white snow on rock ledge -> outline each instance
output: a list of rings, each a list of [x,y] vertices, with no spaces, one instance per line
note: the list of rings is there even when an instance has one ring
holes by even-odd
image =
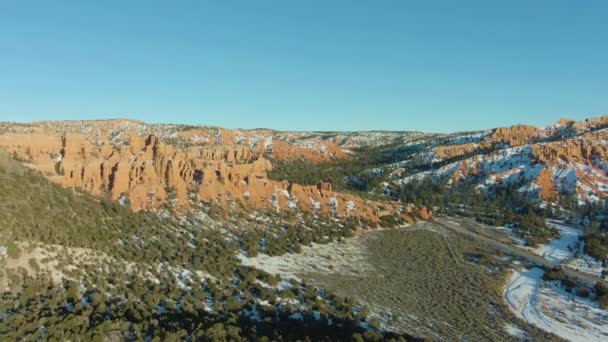
[[[597,304],[585,299],[575,297],[571,294],[566,292],[554,282],[547,283],[543,283],[542,278],[544,271],[538,267],[527,270],[515,271],[512,275],[504,291],[504,296],[511,311],[519,318],[529,323],[569,341],[608,341],[608,310],[602,310],[598,308]]]

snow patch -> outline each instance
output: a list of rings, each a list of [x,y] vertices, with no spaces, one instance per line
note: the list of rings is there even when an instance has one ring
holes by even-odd
[[[542,279],[544,273],[542,269],[536,267],[526,270],[516,271],[512,274],[503,294],[511,311],[519,318],[544,330],[570,341],[605,341],[608,337],[608,311],[599,309],[596,303],[574,296],[563,289],[560,285],[544,286]]]
[[[507,333],[511,336],[516,338],[519,340],[528,340],[529,338],[527,333],[523,330],[517,326],[512,324],[506,324],[504,328]]]
[[[555,263],[563,263],[573,258],[575,251],[575,246],[579,240],[579,238],[582,234],[582,231],[574,227],[554,222],[546,222],[550,225],[558,229],[560,233],[560,237],[551,241],[547,244],[533,250],[534,253],[544,257],[544,258]]]

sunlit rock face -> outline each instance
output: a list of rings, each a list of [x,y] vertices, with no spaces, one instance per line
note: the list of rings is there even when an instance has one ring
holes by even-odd
[[[332,191],[331,184],[322,182],[315,186],[304,186],[267,179],[273,164],[265,157],[270,150],[274,158],[291,158],[298,157],[311,162],[327,162],[333,158],[344,157],[345,153],[332,143],[326,143],[319,151],[316,145],[305,147],[293,145],[283,141],[271,141],[266,143],[250,144],[246,142],[254,138],[258,131],[243,139],[240,133],[224,130],[219,131],[199,130],[150,133],[143,123],[129,120],[107,120],[88,122],[47,122],[35,124],[27,128],[0,135],[0,145],[32,168],[39,171],[51,180],[67,187],[75,187],[99,196],[107,196],[113,200],[128,204],[135,210],[158,208],[168,204],[179,210],[189,210],[196,201],[215,203],[224,207],[236,202],[244,207],[261,208],[279,211],[308,212],[336,217],[356,217],[377,223],[383,215],[419,216],[414,208],[391,202],[383,203],[364,200],[356,196]],[[430,213],[425,210],[423,217],[430,217]]]
[[[434,177],[444,177],[457,182],[467,180],[477,183],[478,189],[501,184],[507,186],[515,184],[519,186],[518,190],[547,202],[555,202],[560,195],[577,196],[579,203],[592,202],[608,197],[608,115],[579,122],[563,118],[551,126],[540,127],[520,125],[504,128],[498,128],[458,137],[445,143],[434,146],[428,156],[428,162],[438,164],[437,168],[425,173]],[[409,179],[399,179],[398,182],[407,182]]]

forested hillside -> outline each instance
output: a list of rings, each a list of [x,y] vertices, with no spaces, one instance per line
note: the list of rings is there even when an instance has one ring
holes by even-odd
[[[5,291],[0,301],[0,334],[10,340],[32,339],[55,340],[194,340],[289,340],[296,339],[327,340],[361,338],[373,340],[412,338],[386,335],[360,325],[366,318],[355,299],[340,298],[297,281],[286,282],[270,274],[240,265],[236,256],[241,248],[240,242],[249,240],[223,233],[210,221],[208,228],[169,216],[165,219],[148,212],[136,213],[115,203],[56,185],[20,165],[3,153],[0,157],[0,244],[2,248],[0,281]]]

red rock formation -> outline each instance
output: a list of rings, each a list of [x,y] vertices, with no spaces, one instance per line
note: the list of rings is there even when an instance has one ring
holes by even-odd
[[[284,133],[267,130],[236,131],[224,130],[217,128],[197,128],[188,130],[178,131],[176,134],[178,138],[184,139],[195,145],[220,146],[235,148],[238,146],[252,146],[251,153],[253,157],[264,156],[279,160],[292,160],[301,159],[316,163],[327,162],[337,158],[342,158],[347,157],[346,153],[333,142],[324,140],[317,140],[305,146],[299,146],[286,140],[294,138],[288,133]]]
[[[420,218],[426,221],[430,220],[432,217],[432,215],[430,211],[423,207],[423,208],[420,209],[419,214]]]
[[[536,180],[536,184],[540,187],[540,194],[543,199],[547,201],[550,201],[556,198],[557,193],[553,179],[550,169],[544,168],[540,173]]]
[[[604,127],[608,127],[608,115],[604,115],[599,117],[593,118],[578,122],[576,122],[573,126],[579,131],[585,132],[590,130],[604,128]]]
[[[574,120],[566,118],[562,118],[557,121],[557,125],[560,126],[570,126],[574,124],[575,122]]]
[[[572,165],[575,167],[578,181],[582,183],[587,189],[590,189],[600,197],[606,197],[606,195],[598,186],[598,184],[605,183],[605,179],[599,175],[605,174],[605,171],[595,166],[594,160],[603,160],[604,162],[608,160],[608,145],[604,144],[599,141],[587,138],[578,138],[567,140],[534,145],[532,151],[532,155],[539,161],[551,168],[560,167],[563,165]],[[544,199],[549,200],[553,199],[556,193],[555,186],[548,170],[543,170],[536,183],[541,187],[541,194]],[[583,186],[577,186],[577,190],[584,199],[586,196],[583,192]],[[583,172],[580,165],[592,171]]]
[[[569,139],[571,140],[560,141],[533,145],[532,154],[537,160],[550,165],[555,165],[559,163],[559,161],[576,163],[578,162],[591,164],[591,158],[595,156],[600,158],[607,159],[608,153],[608,146],[598,143],[588,139]]]
[[[271,154],[273,158],[281,160],[306,160],[315,163],[327,162],[337,158],[345,158],[347,155],[338,146],[331,142],[319,142],[319,146],[315,149],[292,145],[286,142],[278,140],[273,140],[271,150]]]
[[[492,143],[467,143],[469,144],[453,145],[436,146],[434,150],[436,157],[443,160],[461,157],[474,152],[486,152],[492,149]]]
[[[534,126],[522,125],[516,125],[511,127],[505,128],[499,128],[495,129],[491,136],[486,142],[495,142],[504,143],[509,145],[513,147],[522,145],[527,144],[532,142],[534,138],[542,137],[543,133],[543,130],[539,128]]]
[[[304,186],[269,180],[266,174],[273,169],[271,163],[262,156],[257,156],[245,145],[185,147],[179,150],[170,145],[165,144],[156,136],[141,137],[132,133],[125,134],[118,146],[106,141],[97,141],[93,143],[84,135],[68,133],[63,135],[53,134],[32,136],[28,135],[0,135],[0,144],[11,152],[30,160],[29,166],[45,172],[50,179],[68,187],[77,187],[97,195],[107,194],[114,200],[125,199],[134,210],[154,208],[171,201],[177,208],[190,208],[189,194],[195,194],[199,200],[226,205],[230,202],[239,202],[245,206],[281,211],[300,210],[338,217],[354,216],[377,223],[382,215],[401,212],[400,206],[395,204],[365,201],[355,196],[333,192],[331,184],[322,182],[315,186]],[[99,130],[95,137],[103,136],[103,132]]]

